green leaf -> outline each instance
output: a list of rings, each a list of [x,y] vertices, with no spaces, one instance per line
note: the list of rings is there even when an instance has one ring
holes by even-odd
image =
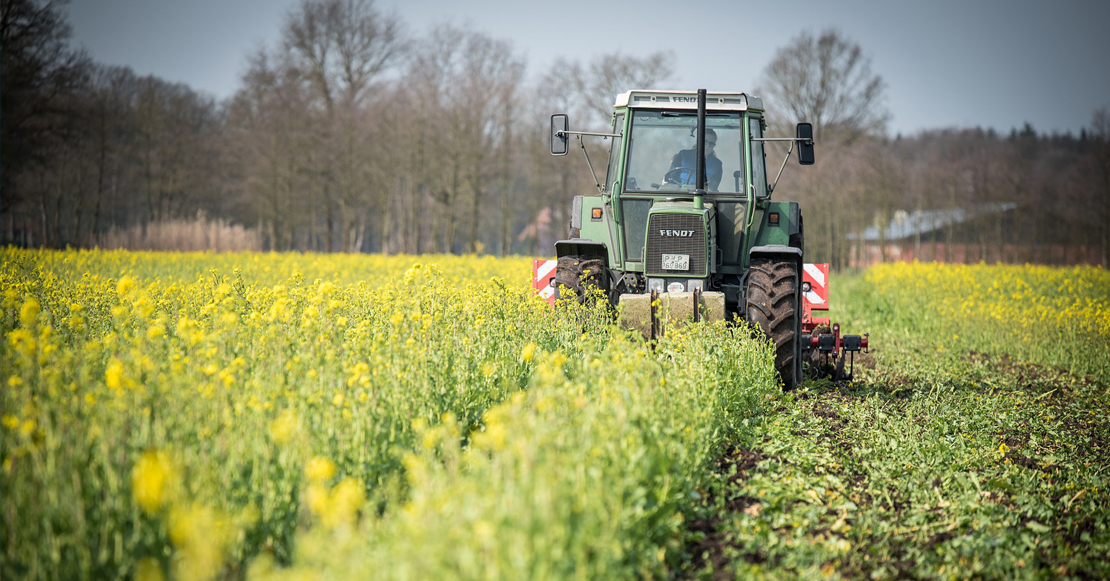
[[[1034,532],[1039,533],[1046,533],[1051,531],[1051,528],[1036,521],[1029,521],[1026,525],[1026,527]]]

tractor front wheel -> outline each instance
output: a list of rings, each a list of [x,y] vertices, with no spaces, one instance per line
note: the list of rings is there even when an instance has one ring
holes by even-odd
[[[558,257],[554,282],[556,299],[560,299],[574,297],[579,303],[587,304],[600,297],[607,298],[610,290],[609,277],[603,258],[589,257],[577,255]]]
[[[753,258],[747,279],[746,302],[747,319],[758,326],[763,333],[772,341],[775,347],[775,366],[785,389],[793,389],[800,379],[801,349],[799,327],[798,267],[795,261]]]

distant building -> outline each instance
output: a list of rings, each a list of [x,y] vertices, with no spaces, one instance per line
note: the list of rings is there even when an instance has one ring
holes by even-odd
[[[864,267],[881,262],[916,260],[959,263],[996,262],[1018,263],[1029,262],[1047,262],[1058,264],[1099,263],[1100,249],[1093,247],[1046,244],[1034,245],[1026,240],[1014,240],[1014,222],[1019,209],[1015,202],[981,204],[964,208],[906,211],[898,210],[886,226],[871,225],[860,233],[853,233],[846,236],[851,244],[849,267]]]

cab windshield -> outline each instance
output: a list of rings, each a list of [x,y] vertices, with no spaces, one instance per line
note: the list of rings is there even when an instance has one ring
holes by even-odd
[[[695,188],[696,140],[697,115],[692,111],[653,111],[637,110],[632,112],[625,186],[626,191],[656,192],[691,191]],[[739,193],[743,191],[742,138],[741,114],[737,112],[706,112],[706,157],[707,191],[724,193]]]

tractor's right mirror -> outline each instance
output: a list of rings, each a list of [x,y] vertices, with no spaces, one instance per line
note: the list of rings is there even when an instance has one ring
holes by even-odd
[[[802,165],[813,165],[815,161],[813,135],[812,125],[809,123],[798,123],[796,129],[796,135],[798,150],[799,163]]]
[[[555,114],[551,116],[551,155],[567,155],[569,147],[568,144],[569,137],[566,132],[568,129],[568,116],[565,114]]]

